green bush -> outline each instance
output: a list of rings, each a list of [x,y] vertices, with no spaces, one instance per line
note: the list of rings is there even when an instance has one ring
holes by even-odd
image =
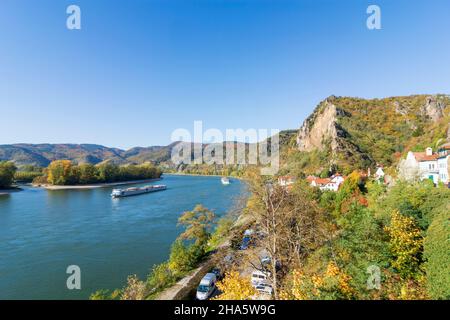
[[[427,276],[427,290],[429,295],[434,299],[450,299],[450,225],[448,211],[449,213],[450,206],[448,206],[437,215],[436,215],[427,232],[424,244],[424,256],[427,261],[425,264],[425,268]]]
[[[11,162],[0,162],[0,188],[6,188],[10,187],[13,181],[14,175],[17,169],[13,163]]]
[[[184,244],[182,240],[176,240],[172,246],[169,259],[168,266],[174,275],[178,275],[183,274],[193,269],[196,265],[199,260],[203,257],[204,253],[204,248],[194,244],[188,245]]]
[[[172,284],[176,281],[176,278],[170,269],[168,262],[164,262],[153,267],[152,270],[147,279],[147,283],[152,293],[161,290],[166,287]]]
[[[39,172],[17,171],[14,176],[14,180],[18,182],[31,182],[38,177],[44,176],[42,172]]]

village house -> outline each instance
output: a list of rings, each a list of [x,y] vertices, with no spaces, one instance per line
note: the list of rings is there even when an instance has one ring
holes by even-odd
[[[422,180],[429,179],[435,184],[441,182],[448,184],[449,180],[448,169],[448,163],[450,152],[450,147],[448,144],[440,147],[438,153],[434,153],[431,147],[426,148],[425,152],[408,152],[406,159],[402,160],[399,165],[399,175],[407,180]]]
[[[383,168],[383,166],[379,165],[377,165],[377,169],[374,175],[374,179],[379,181],[383,180],[384,181],[385,174]]]
[[[278,184],[281,186],[286,187],[291,185],[295,183],[296,179],[295,177],[291,176],[282,176],[278,178]]]
[[[437,163],[439,175],[439,180],[445,184],[449,185],[450,179],[449,180],[450,173],[449,171],[450,167],[449,168],[450,161],[450,143],[447,144],[442,146],[441,146],[438,151],[438,156]]]
[[[336,192],[339,188],[341,184],[345,181],[345,177],[344,177],[338,173],[329,178],[321,178],[313,176],[308,176],[306,179],[310,184],[313,187],[318,187],[320,190],[325,191],[332,191]]]

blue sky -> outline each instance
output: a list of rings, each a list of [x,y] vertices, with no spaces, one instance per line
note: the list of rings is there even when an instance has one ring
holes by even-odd
[[[1,0],[0,8],[0,144],[25,142],[30,143],[94,143],[123,148],[168,144],[173,130],[180,128],[192,130],[194,120],[202,120],[205,128],[283,129],[298,128],[319,102],[331,94],[344,96],[379,97],[420,93],[450,93],[450,2],[446,0],[421,1],[309,0],[302,1],[212,0],[149,1],[139,0],[57,0]],[[380,5],[382,12],[382,30],[369,31],[366,27],[366,8],[371,4]],[[82,12],[82,29],[69,31],[66,27],[66,7],[71,4],[79,5]]]

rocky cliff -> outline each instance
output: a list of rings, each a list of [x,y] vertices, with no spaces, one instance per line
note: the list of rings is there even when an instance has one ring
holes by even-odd
[[[380,99],[366,99],[331,96],[321,102],[310,116],[303,123],[299,130],[297,137],[297,146],[299,151],[304,152],[320,151],[328,152],[328,163],[363,168],[379,163],[389,165],[397,161],[399,156],[407,150],[432,146],[449,139],[448,135],[450,131],[449,124],[450,97],[445,95],[415,95],[406,97],[395,97]]]

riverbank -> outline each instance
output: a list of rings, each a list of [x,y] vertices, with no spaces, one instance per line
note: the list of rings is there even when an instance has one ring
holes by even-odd
[[[0,189],[0,196],[5,195],[9,195],[9,194],[18,192],[23,191],[23,189],[19,187],[10,187],[12,188],[4,189]]]
[[[137,180],[131,181],[116,182],[108,183],[103,183],[84,185],[59,185],[37,184],[33,184],[34,187],[38,187],[47,189],[48,190],[79,190],[90,189],[103,188],[128,185],[146,183],[153,182],[161,180],[163,178],[158,178],[154,179]]]
[[[192,299],[196,289],[204,275],[209,272],[214,267],[218,267],[223,272],[228,271],[234,267],[229,265],[224,269],[226,264],[225,259],[226,256],[236,259],[237,255],[231,247],[231,239],[236,231],[236,229],[242,228],[245,224],[249,223],[250,216],[244,214],[243,210],[241,210],[239,215],[234,222],[232,227],[228,232],[219,245],[212,251],[210,253],[206,260],[198,264],[196,268],[177,281],[176,283],[166,288],[151,299],[154,300],[188,300]]]
[[[191,176],[208,177],[225,177],[222,175],[207,175],[203,174],[185,173],[179,173],[165,172],[162,174],[166,175],[183,176]],[[226,177],[239,180],[244,181],[245,179],[241,177],[231,176],[224,176]]]

